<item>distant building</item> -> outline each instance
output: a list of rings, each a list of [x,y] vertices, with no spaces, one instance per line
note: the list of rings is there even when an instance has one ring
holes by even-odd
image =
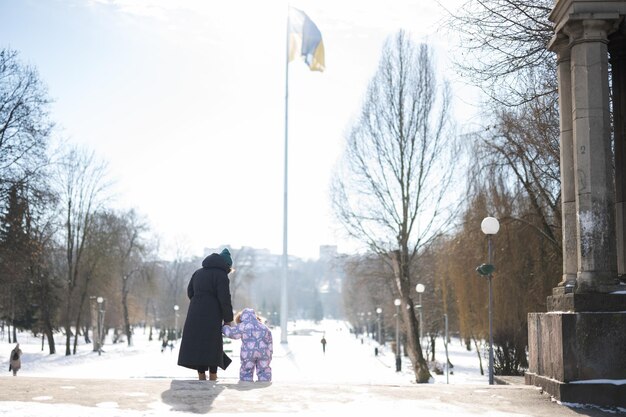
[[[288,304],[291,318],[299,318],[318,319],[322,317],[343,317],[341,290],[344,277],[343,262],[344,256],[339,254],[337,245],[320,245],[318,260],[306,260],[290,254],[289,259]],[[231,290],[236,296],[233,302],[239,305],[244,304],[253,307],[267,315],[280,310],[280,293],[282,273],[282,254],[273,254],[267,249],[260,249],[249,247],[234,248],[229,245],[222,245],[216,248],[204,248],[204,256],[220,252],[225,247],[231,251],[236,271],[241,275],[233,275],[231,279]],[[245,283],[236,280],[245,278]]]
[[[319,248],[319,260],[324,261],[328,261],[332,260],[337,257],[338,253],[338,247],[335,245],[321,245]]]

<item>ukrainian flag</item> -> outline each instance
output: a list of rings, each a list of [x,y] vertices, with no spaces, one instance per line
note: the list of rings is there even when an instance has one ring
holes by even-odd
[[[313,21],[302,11],[292,7],[289,7],[289,24],[288,28],[289,38],[289,54],[288,61],[290,62],[296,58],[301,56],[312,71],[322,71],[325,69],[324,54],[324,48],[321,33]]]

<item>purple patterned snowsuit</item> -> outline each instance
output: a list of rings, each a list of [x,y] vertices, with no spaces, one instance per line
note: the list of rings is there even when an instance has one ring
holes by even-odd
[[[270,329],[259,321],[254,310],[250,308],[247,308],[242,311],[240,323],[232,327],[225,324],[222,329],[224,336],[235,339],[241,339],[241,349],[240,358],[241,362],[240,377],[240,381],[253,381],[253,375],[256,367],[258,381],[271,381],[272,376],[270,367],[273,351],[273,344],[272,335]]]

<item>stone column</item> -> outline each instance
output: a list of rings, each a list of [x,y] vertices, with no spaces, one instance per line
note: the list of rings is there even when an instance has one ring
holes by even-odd
[[[619,244],[623,252],[623,237],[616,239],[618,229],[624,235],[624,222],[616,226],[616,207],[624,215],[624,168],[626,160],[624,136],[624,103],[626,99],[623,56],[626,50],[623,41],[618,42],[615,32],[626,17],[626,0],[557,0],[549,19],[554,25],[554,37],[549,48],[557,52],[561,114],[561,163],[564,234],[568,234],[565,205],[571,200],[568,177],[574,176],[575,211],[575,238],[564,237],[564,257],[568,256],[566,239],[575,242],[577,259],[575,287],[573,292],[566,291],[570,267],[564,259],[564,280],[547,299],[548,313],[528,313],[528,336],[529,367],[525,375],[526,383],[539,386],[562,402],[585,403],[615,407],[626,407],[626,385],[618,383],[626,378],[626,294],[622,291],[626,285],[619,285],[616,248]],[[614,98],[616,150],[620,155],[612,159],[608,68],[608,50],[611,54]],[[569,38],[570,74],[565,67],[567,48],[558,50],[564,33]],[[568,134],[572,137],[571,149],[573,172],[568,168]],[[567,131],[568,98],[570,94],[572,132]],[[567,76],[571,76],[571,89],[564,86]],[[616,183],[621,191],[616,192]]]
[[[607,292],[608,288],[617,283],[615,234],[614,187],[610,140],[610,123],[609,104],[607,31],[612,27],[612,23],[598,19],[571,20],[565,29],[572,40],[571,53],[572,99],[575,175],[577,224],[578,266],[576,292]]]
[[[560,166],[562,221],[562,245],[563,267],[563,277],[558,286],[567,293],[573,291],[575,285],[577,273],[577,244],[576,199],[574,169],[573,132],[572,119],[572,96],[570,46],[568,36],[556,36],[549,49],[557,53],[557,66],[560,118]]]
[[[610,37],[609,47],[613,93],[613,115],[615,150],[616,211],[617,263],[618,275],[626,282],[626,154],[626,24],[622,23],[620,30]]]

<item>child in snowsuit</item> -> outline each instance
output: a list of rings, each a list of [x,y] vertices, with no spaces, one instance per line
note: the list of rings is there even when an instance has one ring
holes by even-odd
[[[13,372],[13,376],[16,376],[17,373],[21,367],[21,358],[22,352],[20,348],[19,347],[19,342],[13,350],[12,350],[10,355],[9,370]]]
[[[246,308],[235,317],[235,326],[224,325],[222,330],[225,336],[234,339],[241,339],[241,350],[240,357],[241,361],[240,376],[240,381],[253,381],[253,375],[256,367],[257,377],[258,381],[271,381],[272,376],[270,364],[273,352],[273,341],[270,329],[260,321],[254,310],[250,308]]]

